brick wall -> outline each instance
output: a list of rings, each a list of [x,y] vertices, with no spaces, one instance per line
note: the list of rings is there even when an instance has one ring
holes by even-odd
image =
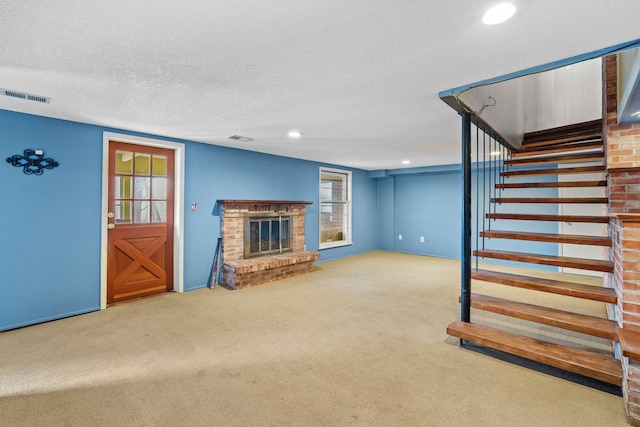
[[[604,132],[608,179],[609,213],[612,217],[610,221],[610,234],[612,238],[611,258],[614,263],[614,273],[606,276],[605,284],[617,290],[618,302],[616,307],[608,306],[609,317],[618,321],[619,326],[629,330],[640,332],[640,214],[640,128],[640,124],[618,124],[617,109],[618,90],[617,73],[617,59],[614,54],[604,59],[603,75],[605,127]],[[640,361],[621,356],[620,346],[616,343],[616,355],[621,359],[624,377],[622,386],[629,424],[640,426]]]
[[[640,213],[640,170],[620,169],[612,168],[608,170],[608,184],[609,212],[613,214],[624,213]],[[640,139],[636,144],[640,146]]]
[[[640,218],[633,217],[628,220],[620,217],[610,220],[612,243],[611,253],[614,264],[613,287],[617,290],[618,300],[618,323],[625,328],[640,332]]]
[[[608,285],[614,287],[618,296],[618,303],[614,310],[618,324],[626,330],[640,332],[640,216],[620,214],[610,220],[610,230],[612,239],[611,258],[614,263],[614,275],[609,275]],[[616,343],[616,355],[621,359],[623,371],[623,380],[622,387],[629,422],[633,425],[640,426],[640,361],[621,356],[620,346]]]
[[[603,133],[605,137],[605,145],[607,157],[607,167],[609,170],[614,169],[630,169],[640,167],[640,123],[628,124],[618,124],[617,109],[618,109],[617,76],[617,56],[611,55],[604,59],[604,70],[605,80],[603,86],[605,90],[605,96],[603,97],[606,116],[606,132]]]
[[[618,124],[617,59],[615,55],[611,55],[604,60],[604,68],[605,81],[603,86],[606,92],[603,98],[605,103],[606,123],[604,132],[608,174],[609,208],[609,213],[640,213],[640,123],[632,124]]]

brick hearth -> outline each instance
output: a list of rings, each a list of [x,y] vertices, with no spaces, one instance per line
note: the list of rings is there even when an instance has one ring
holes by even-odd
[[[306,208],[311,202],[299,201],[252,200],[217,200],[220,207],[222,246],[221,250],[223,263],[222,270],[222,284],[231,288],[240,288],[253,286],[313,271],[315,260],[319,258],[319,254],[305,249],[304,225]],[[245,259],[244,254],[244,221],[247,216],[275,215],[291,215],[292,223],[292,237],[291,246],[293,251]]]

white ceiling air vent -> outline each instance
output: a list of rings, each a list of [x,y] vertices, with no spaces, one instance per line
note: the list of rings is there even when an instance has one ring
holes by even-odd
[[[32,101],[43,103],[50,104],[51,99],[48,97],[38,95],[30,94],[14,90],[0,88],[0,95]]]
[[[238,135],[234,135],[236,134],[229,136],[228,138],[243,142],[249,142],[253,140],[253,138],[245,137]]]

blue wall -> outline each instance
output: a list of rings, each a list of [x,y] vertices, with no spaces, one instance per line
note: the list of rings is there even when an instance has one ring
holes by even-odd
[[[379,247],[381,250],[393,252],[395,249],[395,177],[386,177],[380,179],[378,182],[379,217],[378,232]]]
[[[99,130],[91,126],[0,111],[0,158],[3,164],[0,170],[0,330],[94,310],[99,308],[101,192],[102,137]],[[21,153],[28,148],[44,150],[45,155],[59,162],[60,166],[52,170],[46,170],[42,176],[29,176],[4,161],[8,157]]]
[[[100,309],[100,252],[103,131],[107,131],[170,140],[166,138],[0,110],[0,180],[0,330],[8,329]],[[214,211],[216,199],[283,199],[312,201],[306,216],[307,248],[318,248],[318,184],[320,166],[335,166],[179,140],[185,144],[184,288],[188,290],[204,287],[208,280],[220,224]],[[320,251],[322,262],[378,249],[378,185],[365,171],[351,169],[353,174],[353,245]],[[7,157],[21,153],[28,148],[44,150],[46,156],[58,161],[60,166],[39,176],[29,176],[4,161]],[[192,213],[190,205],[198,202],[198,210]]]
[[[429,174],[401,175],[395,176],[396,226],[396,250],[400,252],[459,259],[460,255],[461,211],[461,176],[459,171],[452,171]],[[424,237],[425,242],[420,242],[420,236]],[[398,241],[398,235],[402,235],[403,239]]]
[[[459,259],[461,252],[461,224],[462,220],[461,171],[460,165],[443,165],[433,167],[371,172],[370,176],[378,180],[379,215],[381,219],[379,230],[380,249],[422,255]],[[476,171],[475,164],[472,173],[472,240],[475,247],[478,230],[491,229],[557,233],[557,223],[551,222],[501,220],[490,222],[482,218],[489,208],[488,198],[495,196],[487,180],[484,192],[482,186],[478,186],[477,177],[483,182],[483,170]],[[495,239],[485,239],[484,248],[508,251],[525,252],[554,255],[558,255],[558,245],[553,243]],[[557,205],[539,204],[504,204],[490,207],[498,212],[557,214]],[[557,188],[532,188],[524,190],[504,190],[502,197],[557,197]],[[527,267],[549,270],[558,270],[552,267],[481,258],[480,262]],[[509,178],[509,182],[528,181],[554,181],[556,177],[541,177]],[[486,201],[483,213],[481,201],[483,195]],[[476,204],[481,207],[476,215]],[[482,247],[482,241],[478,238],[478,245]],[[475,193],[480,193],[480,198],[476,199]],[[424,242],[420,242],[420,236],[424,236]],[[397,239],[402,234],[402,240]]]

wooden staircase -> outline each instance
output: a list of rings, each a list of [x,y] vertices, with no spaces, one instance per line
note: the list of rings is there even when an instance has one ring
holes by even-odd
[[[479,238],[526,242],[533,247],[540,242],[592,246],[611,247],[610,237],[525,231],[513,231],[515,224],[531,224],[531,221],[606,224],[610,221],[606,215],[573,215],[529,213],[527,206],[543,204],[600,204],[605,206],[608,201],[606,197],[527,197],[528,189],[546,189],[606,187],[606,179],[580,179],[549,181],[535,179],[539,177],[601,173],[605,171],[602,137],[602,122],[599,120],[525,134],[522,150],[510,153],[509,159],[504,162],[506,169],[500,171],[501,181],[494,184],[500,196],[491,197],[490,203],[499,205],[501,212],[490,211],[483,216],[491,223],[490,229],[479,231]],[[447,329],[448,334],[478,345],[492,348],[611,384],[621,386],[622,371],[620,362],[600,348],[591,349],[586,345],[574,346],[556,343],[558,334],[578,335],[587,341],[594,340],[620,341],[618,329],[615,322],[602,318],[586,315],[563,309],[507,299],[496,296],[471,293],[472,322],[452,322]],[[559,295],[554,301],[576,298],[604,303],[616,304],[617,299],[614,289],[582,283],[571,274],[563,275],[562,280],[532,276],[531,267],[522,275],[512,268],[507,272],[487,267],[487,262],[482,268],[476,267],[471,276],[475,285],[483,281],[483,287],[491,290],[505,287],[526,289],[522,295],[533,292]],[[570,268],[608,273],[613,272],[613,264],[608,261],[526,252],[486,249],[473,250],[473,255],[480,258]],[[487,312],[516,319],[527,327],[528,334],[513,332],[510,321],[504,326],[504,321],[474,322],[476,315]],[[509,206],[520,206],[519,212],[509,212]],[[543,338],[551,332],[556,337],[548,340]]]

